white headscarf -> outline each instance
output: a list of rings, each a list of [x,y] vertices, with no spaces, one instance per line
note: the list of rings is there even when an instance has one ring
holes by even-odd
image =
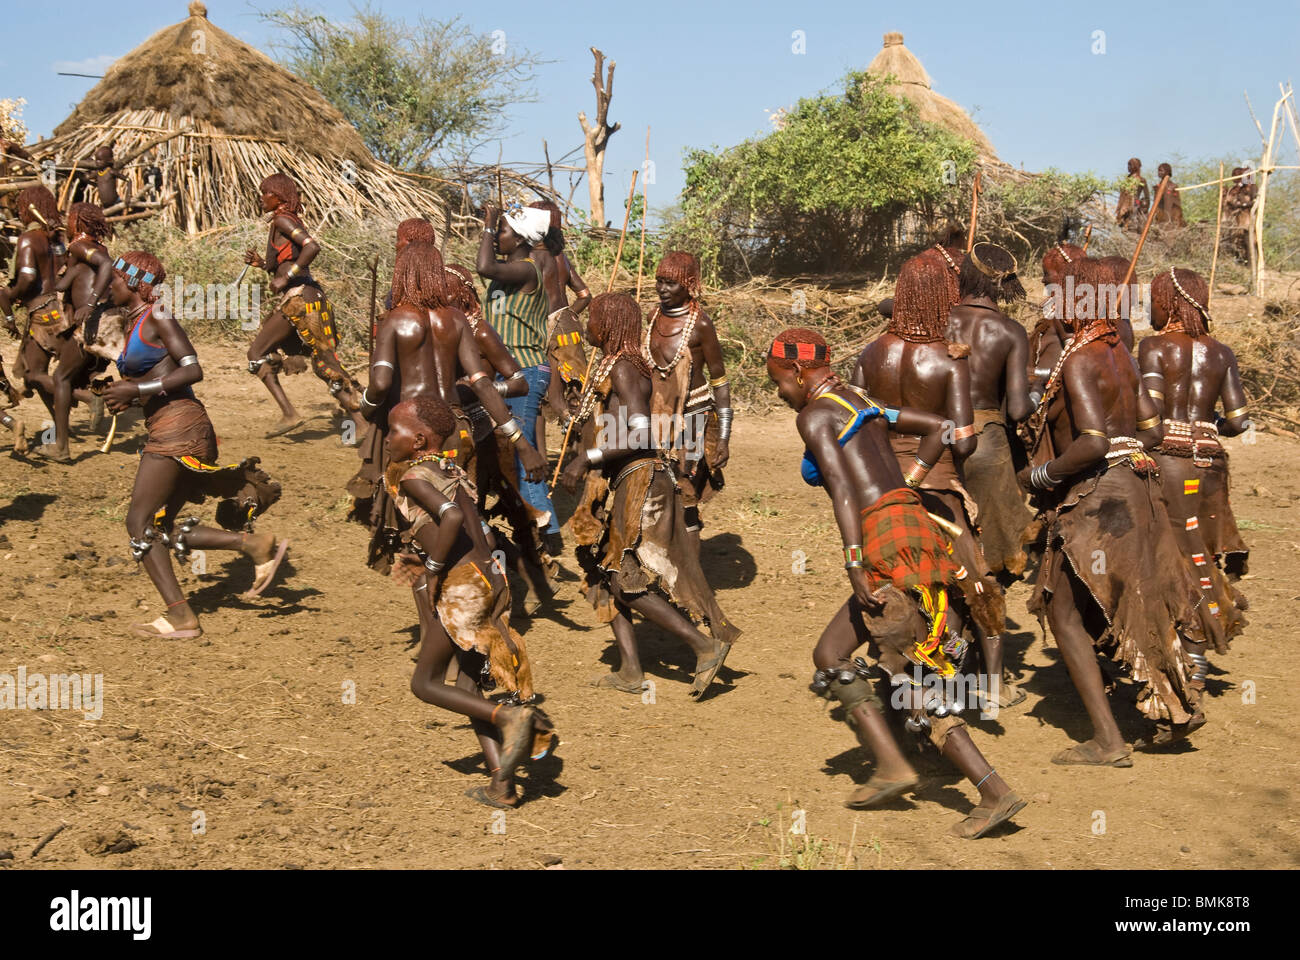
[[[549,230],[551,222],[551,214],[546,210],[518,205],[513,205],[505,213],[505,219],[515,233],[531,246],[539,243],[545,236]]]

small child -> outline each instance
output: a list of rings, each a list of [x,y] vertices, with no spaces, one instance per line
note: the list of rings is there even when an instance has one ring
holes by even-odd
[[[489,784],[472,788],[466,795],[492,807],[516,807],[519,801],[514,784],[514,769],[528,757],[541,760],[556,745],[553,724],[539,708],[523,705],[533,698],[531,670],[522,638],[509,626],[510,594],[504,573],[493,560],[466,476],[454,463],[455,451],[443,449],[456,424],[448,405],[434,394],[422,394],[392,408],[386,442],[391,464],[385,479],[399,511],[410,524],[409,536],[422,561],[422,573],[412,587],[420,619],[421,646],[410,688],[419,699],[468,717],[481,744],[491,777]],[[457,657],[460,676],[453,687],[442,680],[453,655]],[[392,573],[399,580],[417,561],[400,557]],[[502,686],[509,694],[497,704],[485,699],[484,692]]]

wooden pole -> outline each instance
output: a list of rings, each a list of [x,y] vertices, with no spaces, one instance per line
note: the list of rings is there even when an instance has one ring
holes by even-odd
[[[376,336],[377,290],[377,271],[379,256],[375,255],[370,264],[371,280],[371,288],[369,326],[369,361],[373,364],[373,353]]]
[[[559,199],[555,191],[553,179],[553,168],[549,153],[548,144],[545,138],[543,141],[544,155],[546,163],[548,179],[548,187],[552,195]]]
[[[1214,284],[1221,234],[1221,226],[1224,197],[1224,188],[1223,175],[1224,165],[1221,161],[1219,168],[1220,179],[1218,197],[1218,206],[1216,214],[1216,225],[1211,267],[1209,276],[1207,296],[1205,307],[1208,314],[1213,296]]]
[[[626,207],[624,223],[621,232],[612,271],[605,292],[609,293],[616,278],[618,268],[620,264],[630,217],[637,179],[641,171],[637,170],[633,174]]]
[[[78,167],[79,161],[74,163],[71,171],[66,182],[57,205],[59,210],[66,212],[67,206],[67,202],[75,177]]]
[[[609,292],[613,285],[619,264],[630,219],[631,206],[635,193],[636,182],[640,171],[636,170],[633,174],[623,226],[614,263],[614,268],[606,288],[605,293]],[[549,486],[553,490],[558,480],[563,464],[564,453],[567,449],[574,423],[571,417],[562,444],[557,465]],[[597,351],[593,348],[589,357],[587,369],[582,381],[585,390],[594,365]]]
[[[171,140],[189,133],[193,132],[193,127],[187,124],[176,130],[147,142],[123,158],[115,160],[114,167],[120,170],[147,152]]]
[[[499,142],[499,152],[498,161],[496,168],[497,204],[499,213],[503,213],[504,209],[502,179],[502,167],[503,145]]]
[[[981,189],[982,171],[977,171],[973,186],[969,233],[965,252],[970,253],[973,248],[975,240],[979,196]]]
[[[641,293],[645,251],[646,229],[648,217],[648,177],[642,182],[643,196],[643,207],[636,291],[636,298],[639,304]],[[649,170],[649,151],[650,127],[647,125],[647,131],[645,153],[646,169]]]
[[[1133,278],[1138,260],[1160,202],[1169,182],[1169,177],[1162,177],[1148,212],[1147,218],[1133,255],[1123,280],[1120,286],[1121,289],[1127,288]]]
[[[1264,217],[1269,177],[1280,119],[1281,108],[1285,98],[1276,102],[1268,138],[1259,171],[1260,185],[1255,210],[1255,259],[1254,294],[1263,297],[1263,277],[1265,264],[1264,255]]]

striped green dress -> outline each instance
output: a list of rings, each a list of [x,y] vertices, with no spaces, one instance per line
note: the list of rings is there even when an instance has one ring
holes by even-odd
[[[519,365],[525,368],[546,363],[546,332],[549,303],[543,284],[541,269],[530,257],[523,262],[532,263],[537,275],[537,284],[535,292],[525,293],[520,286],[512,290],[496,279],[488,287],[485,312],[489,322]]]

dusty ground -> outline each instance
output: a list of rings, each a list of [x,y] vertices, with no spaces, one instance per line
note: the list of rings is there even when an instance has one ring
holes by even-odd
[[[524,806],[501,817],[462,795],[483,773],[470,729],[408,693],[415,616],[410,597],[363,567],[364,530],[345,521],[344,484],[355,468],[356,453],[342,446],[322,391],[310,376],[288,380],[290,394],[313,419],[294,439],[261,439],[274,413],[259,384],[242,372],[242,348],[203,347],[207,379],[199,389],[221,437],[223,461],[256,454],[287,492],[261,526],[293,538],[288,574],[260,601],[236,600],[252,577],[247,562],[210,556],[207,575],[182,574],[207,631],[202,641],[148,642],[126,637],[125,624],[158,616],[160,600],[130,560],[122,524],[142,436],[139,426],[105,456],[88,432],[74,438],[72,467],[0,455],[0,673],[102,673],[107,691],[101,720],[66,711],[17,711],[0,714],[0,851],[13,851],[0,867],[754,867],[775,865],[889,867],[1289,867],[1300,863],[1294,784],[1298,765],[1285,737],[1300,709],[1289,680],[1300,512],[1300,449],[1291,441],[1260,433],[1254,446],[1233,442],[1234,504],[1252,553],[1250,629],[1227,656],[1212,658],[1210,724],[1180,753],[1138,756],[1131,770],[1060,769],[1047,758],[1087,730],[1063,665],[1025,612],[1026,587],[1010,590],[1012,663],[1022,668],[1030,699],[974,733],[1000,772],[1031,803],[1010,828],[975,843],[947,839],[946,829],[972,806],[974,791],[944,764],[920,759],[929,782],[916,799],[879,812],[853,813],[841,801],[870,771],[848,728],[825,717],[825,704],[808,693],[812,643],[847,593],[828,501],[798,479],[799,446],[790,413],[739,419],[727,488],[706,513],[706,565],[724,607],[745,631],[713,696],[701,705],[687,700],[687,652],[642,628],[654,702],[586,686],[606,666],[608,637],[569,582],[559,619],[520,620],[547,708],[564,739],[557,756],[527,770]],[[793,550],[810,556],[807,574],[791,574]],[[67,826],[32,860],[32,848],[60,823]],[[44,419],[36,400],[21,409],[30,423]],[[1125,705],[1120,720],[1135,735],[1134,712]],[[789,833],[798,810],[808,839]],[[356,685],[356,705],[342,703],[348,681]],[[193,832],[199,810],[207,832]]]

